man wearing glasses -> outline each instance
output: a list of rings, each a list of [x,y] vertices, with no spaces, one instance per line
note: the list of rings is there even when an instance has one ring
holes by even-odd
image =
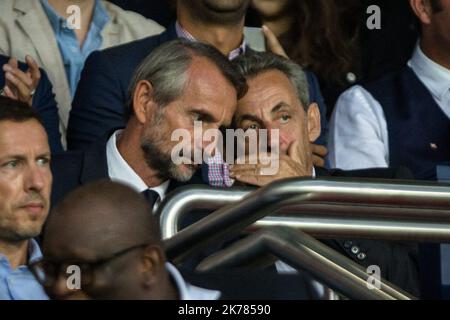
[[[26,265],[40,259],[42,255],[38,244],[33,238],[39,235],[48,213],[52,176],[49,165],[50,159],[50,149],[46,132],[34,109],[30,108],[26,103],[20,102],[4,97],[0,97],[0,300],[42,300],[48,298],[43,289],[30,272]]]
[[[206,300],[229,299],[310,299],[312,293],[309,278],[302,276],[279,276],[275,274],[257,272],[247,273],[228,272],[227,274],[194,274],[181,271],[166,261],[159,230],[159,225],[155,217],[149,214],[149,205],[143,196],[127,186],[106,180],[100,180],[81,187],[72,192],[51,211],[44,233],[43,251],[45,259],[32,263],[31,269],[52,299],[85,299],[118,300],[126,299],[139,300]]]

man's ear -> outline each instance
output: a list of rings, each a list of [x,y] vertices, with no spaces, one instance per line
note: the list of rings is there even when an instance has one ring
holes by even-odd
[[[307,113],[308,135],[310,143],[311,142],[315,142],[319,137],[321,133],[321,118],[319,108],[317,104],[318,103],[312,103],[309,107]]]
[[[432,8],[430,3],[429,1],[431,0],[410,0],[410,5],[415,14],[421,22],[423,24],[430,24],[431,22]]]
[[[133,105],[134,113],[137,119],[140,123],[144,123],[153,116],[155,111],[154,108],[157,107],[153,100],[153,88],[152,84],[148,81],[142,79],[137,85],[135,90],[133,94]]]
[[[150,245],[143,250],[141,257],[141,270],[143,278],[143,282],[144,286],[149,288],[154,287],[161,277],[161,271],[165,266],[165,256],[160,246]]]

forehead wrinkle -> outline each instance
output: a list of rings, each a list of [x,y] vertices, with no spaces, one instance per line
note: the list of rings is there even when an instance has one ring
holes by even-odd
[[[0,153],[6,152],[6,154],[22,155],[29,152],[31,150],[36,153],[39,154],[49,153],[48,139],[44,128],[35,120],[28,120],[30,121],[23,122],[1,121],[0,124]]]
[[[292,110],[297,104],[300,110],[302,107],[294,87],[290,80],[281,71],[275,70],[270,70],[251,77],[247,79],[248,87],[248,92],[240,101],[238,105],[238,113],[243,109],[245,110],[245,114],[250,114],[254,115],[259,114],[262,116],[265,114],[270,114],[275,106],[281,103],[286,103]]]
[[[236,91],[232,84],[225,77],[221,72],[218,67],[207,59],[202,57],[194,57],[191,65],[188,70],[188,77],[185,94],[186,92],[191,100],[199,99],[194,103],[197,105],[192,105],[189,107],[200,107],[208,111],[217,122],[223,122],[226,117],[229,106],[224,106],[222,113],[219,115],[221,104],[232,96],[234,96],[237,101],[237,96]],[[212,103],[215,107],[206,107],[205,101]],[[232,114],[236,105],[236,101],[230,111]],[[198,97],[202,96],[201,101]]]

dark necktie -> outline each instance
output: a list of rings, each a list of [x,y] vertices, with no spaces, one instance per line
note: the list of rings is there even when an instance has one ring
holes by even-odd
[[[146,199],[153,211],[154,206],[160,198],[159,194],[155,191],[150,189],[148,189],[142,192],[142,194]]]

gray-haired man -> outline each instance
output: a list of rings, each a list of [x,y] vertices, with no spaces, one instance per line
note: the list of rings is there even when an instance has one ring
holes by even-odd
[[[132,91],[128,107],[128,119],[125,129],[111,132],[94,144],[85,152],[71,153],[54,157],[52,169],[54,173],[53,205],[73,188],[88,182],[104,178],[125,183],[137,191],[144,193],[153,204],[161,200],[168,190],[174,189],[181,182],[186,182],[192,178],[201,162],[177,163],[172,159],[172,152],[178,143],[170,139],[175,129],[194,138],[194,124],[201,121],[203,131],[230,125],[237,101],[245,89],[245,81],[236,71],[231,63],[216,49],[209,45],[181,40],[175,40],[161,46],[145,59],[137,70],[131,84]],[[190,154],[181,154],[184,159],[194,160],[195,154],[203,154],[205,147],[211,143],[191,139],[187,143]]]

